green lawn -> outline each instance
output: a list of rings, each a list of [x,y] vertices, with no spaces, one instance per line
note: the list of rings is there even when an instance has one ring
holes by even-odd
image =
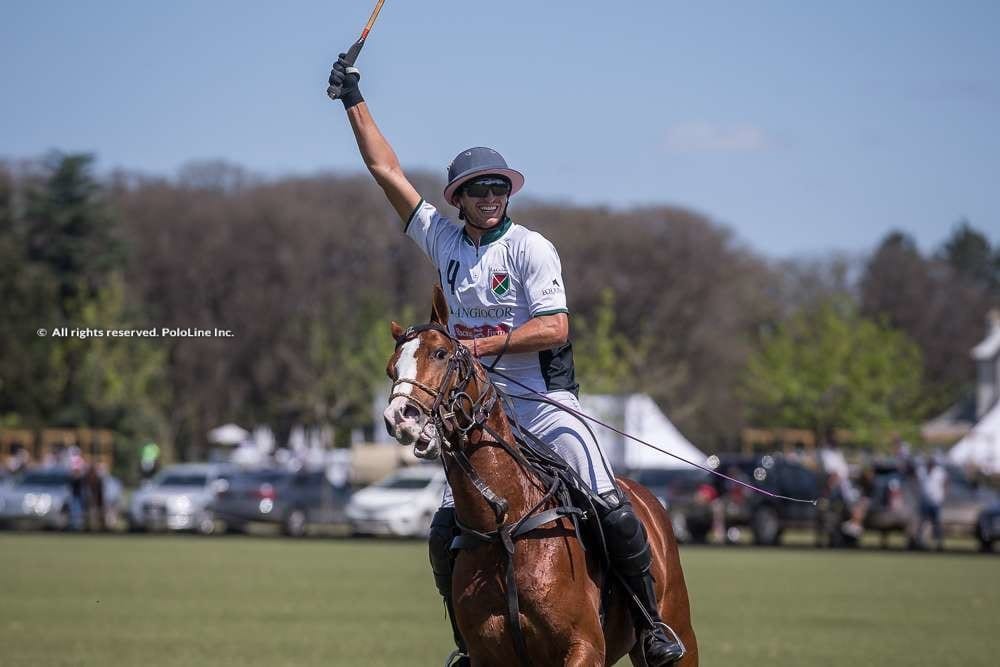
[[[420,543],[247,537],[92,536],[0,533],[0,663],[3,667],[61,665],[194,666],[201,665],[439,666],[450,648],[448,624],[431,582],[424,545]],[[1000,556],[971,554],[914,554],[895,552],[828,552],[803,549],[687,548],[682,551],[705,666],[829,666],[1000,665]]]

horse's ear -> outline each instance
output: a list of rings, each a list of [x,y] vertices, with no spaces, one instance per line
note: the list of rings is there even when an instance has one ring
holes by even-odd
[[[403,333],[404,329],[395,321],[392,321],[390,326],[391,330],[392,337],[397,341]]]
[[[448,323],[448,309],[446,300],[440,283],[435,283],[433,291],[432,310],[430,322],[439,324],[443,327],[447,327]]]

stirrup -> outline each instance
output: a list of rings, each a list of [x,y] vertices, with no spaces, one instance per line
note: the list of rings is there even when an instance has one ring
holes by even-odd
[[[665,633],[672,637],[677,644],[681,646],[686,653],[686,648],[678,634],[673,629],[673,628],[661,620],[654,623],[654,628],[659,627],[663,629]]]
[[[661,620],[655,622],[642,633],[655,633],[658,629],[663,631],[663,633],[669,637],[672,637],[673,641],[680,650],[679,654],[670,661],[671,665],[683,658],[686,654],[686,648],[679,636],[671,627]],[[645,657],[645,643],[640,636],[639,640],[642,648],[644,659]]]
[[[455,649],[446,659],[444,667],[455,667],[462,664],[461,662],[464,657],[467,665],[470,657],[459,649]]]

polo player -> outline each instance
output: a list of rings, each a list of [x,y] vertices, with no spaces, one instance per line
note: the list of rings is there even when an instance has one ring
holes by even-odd
[[[364,162],[404,224],[403,230],[436,266],[449,309],[448,330],[487,365],[498,360],[496,370],[556,402],[579,411],[578,385],[575,379],[565,288],[559,257],[553,245],[542,236],[515,223],[507,216],[509,199],[523,187],[524,179],[495,149],[476,147],[460,152],[449,166],[444,199],[458,210],[459,225],[453,223],[419,195],[406,177],[395,153],[377,127],[359,89],[360,74],[341,55],[329,78],[330,85],[342,86],[341,98]],[[614,475],[600,446],[578,419],[552,405],[517,397],[527,395],[521,387],[495,375],[490,379],[511,398],[514,420],[541,439],[572,466],[600,499],[599,515],[612,564],[641,602],[642,609],[632,608],[637,634],[650,667],[673,664],[684,655],[684,647],[662,626],[650,573],[651,555],[644,527],[614,480]],[[456,533],[453,498],[449,487],[432,522],[429,549],[435,583],[446,604],[458,647],[453,665],[469,665],[464,643],[456,625],[452,599],[453,551],[449,548]],[[413,429],[415,417],[394,402],[386,410],[385,418],[398,434],[403,427]]]

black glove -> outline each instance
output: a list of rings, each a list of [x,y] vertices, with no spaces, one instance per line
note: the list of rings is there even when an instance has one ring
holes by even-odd
[[[329,87],[326,93],[333,99],[340,99],[343,103],[346,110],[363,101],[358,85],[361,73],[347,62],[345,53],[341,53],[337,62],[333,66],[329,80]]]

